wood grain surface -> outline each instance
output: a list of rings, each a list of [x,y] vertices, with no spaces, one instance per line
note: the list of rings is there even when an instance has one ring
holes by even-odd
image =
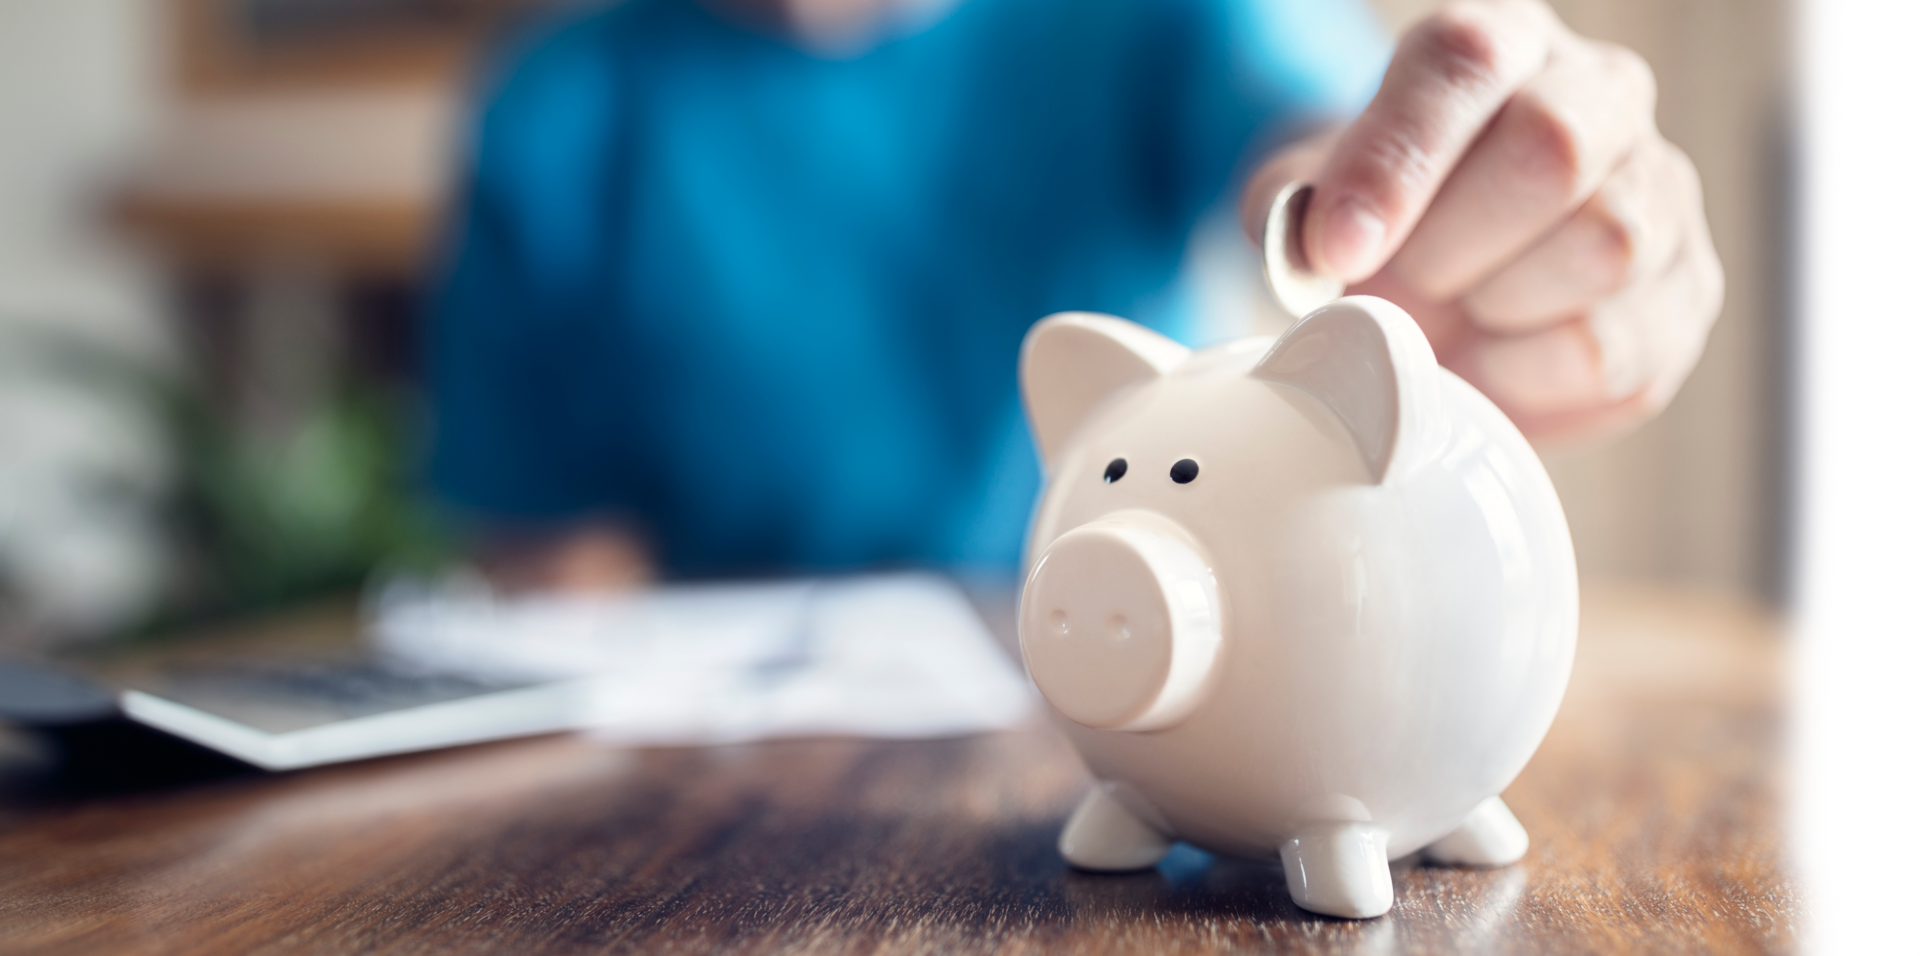
[[[1380,920],[1354,922],[1307,915],[1290,905],[1278,870],[1180,848],[1155,872],[1105,877],[1068,871],[1053,847],[1058,827],[1088,781],[1078,759],[1047,726],[969,739],[923,742],[802,740],[707,748],[627,749],[556,737],[139,794],[16,805],[0,813],[0,950],[8,953],[225,952],[460,953],[1091,953],[1790,952],[1800,905],[1782,853],[1779,646],[1768,618],[1742,608],[1658,591],[1591,590],[1573,687],[1548,741],[1505,797],[1535,841],[1522,864],[1492,872],[1394,864],[1396,908]]]

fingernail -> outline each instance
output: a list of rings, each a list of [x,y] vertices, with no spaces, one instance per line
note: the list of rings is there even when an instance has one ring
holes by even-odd
[[[1348,280],[1362,279],[1376,270],[1374,260],[1385,233],[1385,223],[1370,207],[1356,199],[1346,199],[1328,215],[1321,237],[1320,250],[1324,265],[1337,277]]]

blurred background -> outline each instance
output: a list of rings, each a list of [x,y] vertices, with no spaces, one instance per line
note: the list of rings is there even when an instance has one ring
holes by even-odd
[[[0,649],[19,650],[156,629],[354,591],[370,572],[445,561],[450,536],[416,495],[418,289],[455,170],[469,74],[489,39],[548,0],[0,0]],[[1774,0],[1559,0],[1554,4],[1575,30],[1625,44],[1647,56],[1660,82],[1659,124],[1700,166],[1710,221],[1728,275],[1726,307],[1698,369],[1665,415],[1622,440],[1546,452],[1570,516],[1583,573],[1596,579],[1664,583],[1768,603],[1782,599],[1786,548],[1786,295],[1785,5]],[[1217,231],[1194,242],[1196,281],[1222,288],[1254,282],[1253,257]],[[1426,0],[1375,0],[1382,23],[1397,31],[1436,5]],[[1223,310],[1250,298],[1220,292]]]

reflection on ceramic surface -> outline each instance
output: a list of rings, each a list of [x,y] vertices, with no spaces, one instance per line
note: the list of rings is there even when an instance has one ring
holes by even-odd
[[[1533,754],[1560,703],[1573,655],[1578,597],[1566,521],[1544,469],[1517,430],[1485,397],[1437,364],[1423,335],[1407,314],[1382,299],[1349,296],[1312,312],[1279,339],[1247,339],[1196,352],[1116,317],[1067,312],[1037,324],[1022,350],[1022,388],[1049,478],[1030,533],[1019,635],[1029,671],[1099,781],[1061,834],[1062,854],[1084,870],[1127,870],[1153,866],[1176,838],[1222,853],[1283,862],[1290,894],[1304,909],[1346,917],[1380,916],[1393,902],[1386,861],[1420,850],[1439,863],[1501,866],[1525,854],[1527,834],[1497,797]]]

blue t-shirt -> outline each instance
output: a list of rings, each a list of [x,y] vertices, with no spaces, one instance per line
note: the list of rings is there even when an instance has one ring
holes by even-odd
[[[1388,50],[1360,5],[1344,0],[962,0],[937,23],[849,59],[822,59],[718,20],[693,0],[640,0],[544,26],[518,41],[488,84],[431,321],[432,484],[457,509],[502,520],[539,521],[618,513],[647,528],[667,570],[685,575],[903,564],[1012,567],[1038,486],[1038,468],[1020,410],[1015,376],[1018,345],[1029,324],[1056,310],[1110,311],[1182,335],[1175,281],[1187,237],[1204,211],[1224,197],[1251,148],[1299,123],[1354,110],[1371,94]]]

